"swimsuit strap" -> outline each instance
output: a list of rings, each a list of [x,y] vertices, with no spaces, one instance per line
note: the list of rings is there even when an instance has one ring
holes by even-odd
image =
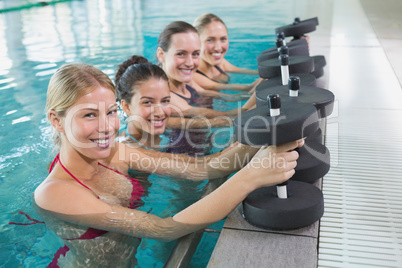
[[[211,80],[212,80],[212,79],[208,77],[205,73],[202,72],[197,69],[196,72],[197,73],[198,73],[206,77]]]
[[[186,84],[185,88],[186,86],[186,88],[190,93],[193,98],[194,94],[199,95],[197,91],[192,87],[190,85]]]
[[[52,162],[49,168],[49,175],[53,169],[54,165],[59,161],[59,154],[57,154],[57,155]]]
[[[103,164],[99,162],[98,163],[99,165],[108,169],[115,172],[115,173],[125,176],[126,178],[130,178],[129,176],[122,173]]]
[[[189,98],[186,97],[171,90],[169,91],[171,92],[182,98],[186,100],[191,100],[191,97]]]
[[[80,184],[86,188],[92,191],[90,188],[85,185],[70,172],[65,167],[62,163],[61,164],[60,158],[58,153],[56,157],[53,161],[50,167],[49,174],[52,169],[55,163],[58,161],[63,169],[72,177]],[[127,175],[123,174],[120,172],[105,165],[99,162],[98,163],[99,165],[117,173],[124,176],[128,178],[131,178]]]
[[[214,65],[214,66],[220,73],[221,74],[227,77],[227,80],[226,81],[222,80],[223,81],[217,81],[218,83],[222,83],[227,84],[230,80],[230,76],[217,65]]]
[[[226,73],[226,72],[223,71],[218,65],[214,65],[215,68],[222,74],[224,74],[228,76]]]
[[[95,192],[84,184],[78,179],[70,172],[67,169],[62,163],[60,159],[60,154],[59,152],[53,161],[50,167],[49,172],[49,174],[52,170],[54,166],[57,162],[59,162],[61,166],[70,176],[76,180],[79,184],[95,193]],[[98,198],[99,200],[99,195]]]
[[[224,83],[224,82],[216,80],[212,78],[211,78],[204,73],[198,70],[196,70],[196,72],[202,75],[212,81],[218,83]],[[220,73],[228,77],[230,76],[219,67],[218,66],[214,66]]]

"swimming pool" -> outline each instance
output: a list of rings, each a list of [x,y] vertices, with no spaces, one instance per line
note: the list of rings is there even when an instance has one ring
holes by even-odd
[[[113,78],[117,65],[133,54],[143,55],[151,60],[155,60],[156,43],[158,35],[165,25],[174,20],[184,20],[191,23],[199,15],[206,12],[215,13],[223,19],[229,28],[230,47],[227,59],[236,65],[256,69],[256,57],[263,50],[272,45],[274,40],[273,29],[293,20],[282,7],[283,1],[215,1],[209,0],[192,3],[182,0],[174,0],[167,3],[155,0],[148,1],[130,0],[113,1],[109,0],[90,0],[65,2],[54,5],[4,13],[0,13],[0,197],[0,267],[45,267],[61,244],[52,233],[47,232],[43,223],[25,226],[10,225],[9,222],[30,223],[19,211],[23,211],[37,219],[37,215],[32,206],[31,195],[35,188],[47,175],[47,166],[54,156],[50,143],[50,128],[45,117],[44,110],[48,81],[57,68],[67,62],[83,62],[91,64],[100,69]],[[218,234],[209,234],[202,241],[190,267],[205,267]],[[233,75],[232,81],[238,83],[252,82],[256,77]],[[224,110],[230,110],[236,104],[214,101],[214,108]],[[0,8],[26,3],[28,1],[0,1]],[[297,6],[296,1],[287,1],[288,5]]]

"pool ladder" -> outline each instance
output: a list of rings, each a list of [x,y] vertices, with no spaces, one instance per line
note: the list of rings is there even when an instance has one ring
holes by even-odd
[[[206,229],[202,229],[184,236],[178,239],[167,261],[164,266],[164,268],[183,268],[187,267],[191,261],[192,257],[196,251],[197,247],[200,242],[204,232],[205,231],[209,232],[209,231],[213,232],[215,230]],[[216,189],[221,184],[227,179],[223,178],[221,179],[216,179],[208,182],[207,188],[205,192],[201,198],[205,197],[207,195]]]

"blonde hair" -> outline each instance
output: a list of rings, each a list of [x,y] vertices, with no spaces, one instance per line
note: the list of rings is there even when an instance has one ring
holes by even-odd
[[[60,67],[54,74],[50,80],[47,92],[47,97],[46,108],[48,119],[50,111],[54,110],[58,116],[63,117],[67,109],[73,105],[80,97],[100,87],[108,88],[115,94],[115,88],[113,83],[109,77],[101,71],[90,65],[82,63],[73,63],[71,64],[66,64]],[[54,142],[56,147],[60,147],[61,143],[60,133],[53,129]]]
[[[197,30],[199,34],[201,34],[205,27],[211,23],[215,21],[215,22],[219,22],[223,24],[225,26],[226,30],[227,28],[224,22],[217,16],[211,13],[206,13],[196,18],[193,24],[193,25]]]

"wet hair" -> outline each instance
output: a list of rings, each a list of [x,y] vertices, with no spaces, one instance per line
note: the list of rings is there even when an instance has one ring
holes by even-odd
[[[149,62],[147,59],[141,56],[133,55],[131,58],[119,65],[115,78],[117,97],[118,101],[124,100],[128,103],[130,103],[136,89],[140,84],[148,81],[152,78],[158,79],[162,79],[168,82],[168,78],[162,68]]]
[[[193,24],[194,26],[200,34],[201,34],[205,27],[211,23],[214,22],[218,22],[222,23],[225,27],[227,30],[227,28],[224,22],[217,16],[211,13],[206,13],[208,14],[204,14],[196,18]]]
[[[190,24],[186,22],[182,21],[176,21],[169,23],[163,30],[158,37],[157,47],[161,47],[164,52],[167,52],[170,47],[172,37],[174,34],[191,32],[198,34],[198,32],[196,28]]]
[[[79,98],[100,87],[109,88],[114,94],[116,93],[114,85],[110,78],[104,73],[98,69],[90,65],[82,63],[73,63],[71,64],[65,64],[58,69],[51,78],[49,84],[47,92],[46,110],[49,117],[49,111],[54,110],[58,116],[63,117],[67,109],[73,105]],[[56,147],[60,147],[61,143],[60,133],[55,130],[53,132],[54,140]]]

